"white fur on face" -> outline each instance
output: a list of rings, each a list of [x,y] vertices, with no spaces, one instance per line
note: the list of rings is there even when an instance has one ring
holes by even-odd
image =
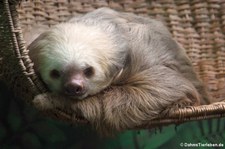
[[[87,78],[88,86],[88,90],[85,96],[95,94],[103,89],[109,85],[110,81],[106,73],[108,69],[109,65],[113,65],[114,61],[112,60],[115,56],[115,52],[113,44],[111,39],[97,27],[84,25],[77,23],[72,24],[68,23],[63,23],[65,24],[60,24],[54,27],[42,35],[30,45],[30,56],[35,65],[35,59],[37,59],[37,69],[41,75],[43,80],[53,92],[60,92],[62,83],[62,77],[55,79],[50,77],[50,71],[54,69],[57,70],[63,74],[65,69],[68,65],[76,67],[81,70],[88,66],[92,66],[95,71],[94,76],[90,78]],[[33,51],[36,54],[32,54],[32,49]]]

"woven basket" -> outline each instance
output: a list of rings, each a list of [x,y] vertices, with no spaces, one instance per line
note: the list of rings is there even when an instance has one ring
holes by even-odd
[[[0,79],[3,81],[14,91],[15,95],[29,102],[37,95],[48,91],[34,72],[32,63],[28,56],[23,37],[22,30],[38,24],[49,26],[62,22],[73,16],[88,12],[100,7],[110,7],[116,10],[124,11],[146,16],[150,16],[154,18],[162,20],[168,27],[175,39],[182,44],[193,63],[194,68],[199,76],[205,84],[211,96],[217,104],[203,105],[196,107],[183,108],[170,113],[168,117],[164,118],[158,118],[137,128],[151,128],[157,126],[182,123],[187,121],[221,117],[225,116],[225,102],[222,101],[225,99],[225,0],[150,0],[147,2],[144,0],[116,0],[114,1],[102,0],[29,0],[19,2],[15,0],[4,0],[0,2]],[[55,111],[55,115],[62,119],[62,113]],[[70,121],[71,117],[66,114],[67,120]]]

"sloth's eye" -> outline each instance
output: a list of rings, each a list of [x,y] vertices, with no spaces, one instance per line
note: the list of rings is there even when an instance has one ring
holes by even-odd
[[[85,68],[83,72],[86,77],[90,77],[94,75],[94,68],[90,66],[91,67],[87,67],[86,70]]]
[[[54,69],[50,71],[50,77],[54,79],[58,79],[61,75],[59,71],[55,69]]]

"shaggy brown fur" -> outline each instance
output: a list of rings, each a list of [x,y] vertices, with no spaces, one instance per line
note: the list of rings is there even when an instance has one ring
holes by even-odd
[[[161,114],[165,114],[169,111],[179,107],[183,107],[191,105],[198,105],[200,101],[208,102],[207,95],[201,83],[194,72],[190,61],[187,57],[183,49],[173,40],[171,35],[163,24],[157,21],[147,18],[140,17],[132,14],[120,13],[106,8],[102,8],[87,14],[81,17],[70,20],[70,23],[81,24],[90,27],[94,26],[100,29],[103,33],[107,34],[113,45],[109,45],[111,51],[114,55],[111,57],[107,56],[106,49],[102,49],[103,54],[100,54],[99,57],[106,56],[110,62],[104,61],[98,61],[101,65],[106,77],[106,82],[102,81],[102,84],[108,84],[105,88],[100,90],[95,94],[89,94],[86,98],[79,100],[53,93],[48,94],[49,98],[44,101],[41,95],[37,96],[34,101],[35,105],[41,110],[47,110],[57,108],[63,109],[67,111],[73,112],[74,116],[80,115],[86,119],[101,132],[106,133],[111,133],[117,131],[122,131],[129,128],[133,128],[159,116]],[[88,59],[97,60],[98,55],[94,55]],[[31,57],[36,60],[35,52]],[[36,61],[39,68],[40,62]],[[78,58],[74,61],[80,61]],[[32,53],[32,46],[30,46],[31,51]],[[37,41],[33,45],[37,45]],[[76,54],[75,52],[70,54]]]

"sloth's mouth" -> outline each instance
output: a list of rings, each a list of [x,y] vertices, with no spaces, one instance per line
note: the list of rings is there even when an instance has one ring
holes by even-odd
[[[75,117],[75,119],[81,123],[88,123],[88,121],[83,115],[81,112],[82,111],[76,111],[76,113],[74,117]]]
[[[71,123],[71,122],[75,124],[81,123],[84,124],[86,124],[90,122],[81,114],[82,113],[77,111],[76,113],[67,111],[57,108],[55,112],[54,110],[54,117],[57,117],[55,118],[60,119]]]
[[[87,97],[88,95],[86,92],[85,94],[78,96],[79,95],[75,96],[68,96],[74,100],[80,101]]]

